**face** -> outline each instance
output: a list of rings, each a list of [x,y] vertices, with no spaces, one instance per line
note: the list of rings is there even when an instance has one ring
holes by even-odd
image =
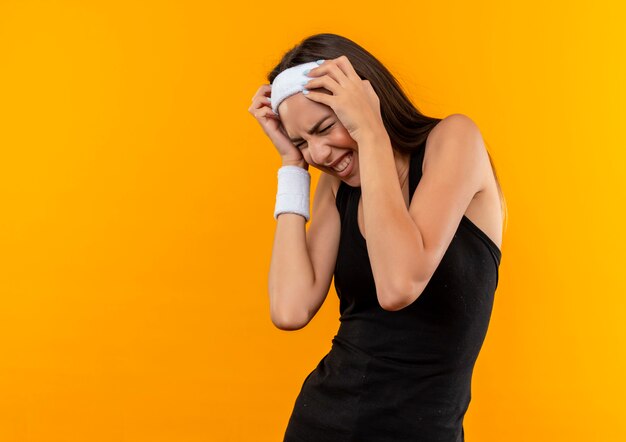
[[[282,101],[279,106],[279,113],[282,125],[288,136],[299,150],[309,165],[339,178],[352,186],[360,186],[360,182],[358,170],[358,145],[345,128],[330,107],[307,98],[301,93],[297,93]],[[316,91],[326,91],[322,87]],[[311,134],[308,132],[315,128]],[[347,162],[347,167],[342,169]]]

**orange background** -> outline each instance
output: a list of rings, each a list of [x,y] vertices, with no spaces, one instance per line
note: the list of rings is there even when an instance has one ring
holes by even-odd
[[[508,204],[509,222],[504,237],[500,277],[490,328],[474,371],[471,404],[464,421],[466,441],[626,441],[625,408],[626,337],[623,256],[624,159],[626,8],[619,2],[523,1],[383,2],[271,2],[215,4],[186,1],[1,1],[0,15],[0,441],[280,441],[301,382],[327,352],[338,325],[338,301],[333,287],[322,309],[306,328],[293,332],[280,331],[270,323],[267,280],[275,223],[273,217],[279,156],[247,109],[252,97],[280,56],[304,37],[319,32],[339,33],[363,45],[391,69],[423,113],[438,117],[464,112],[479,125],[494,161]],[[313,189],[320,172],[312,169]]]

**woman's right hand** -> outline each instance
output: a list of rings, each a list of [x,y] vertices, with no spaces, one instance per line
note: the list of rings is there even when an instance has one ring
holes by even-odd
[[[288,164],[299,165],[308,171],[308,164],[303,157],[300,151],[289,138],[278,115],[273,113],[268,97],[271,92],[271,85],[263,84],[252,98],[252,103],[248,110],[255,118],[259,123],[265,134],[269,137],[281,156],[284,165]]]

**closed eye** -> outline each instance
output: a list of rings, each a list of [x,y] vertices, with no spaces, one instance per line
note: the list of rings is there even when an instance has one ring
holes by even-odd
[[[319,131],[320,133],[324,132],[332,127],[336,123],[332,123],[332,124],[323,129]],[[297,145],[295,146],[299,149],[307,143],[305,142],[304,142]]]

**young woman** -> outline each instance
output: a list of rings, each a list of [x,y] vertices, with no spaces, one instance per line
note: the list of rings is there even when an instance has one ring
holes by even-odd
[[[498,280],[503,219],[503,198],[492,163],[476,124],[462,113],[439,119],[422,115],[403,92],[391,73],[372,55],[353,41],[334,34],[318,34],[306,39],[287,53],[269,75],[270,84],[260,86],[249,109],[282,156],[275,213],[277,224],[269,276],[271,319],[279,329],[296,330],[308,324],[324,302],[333,277],[340,304],[340,326],[329,351],[304,381],[285,432],[284,441],[464,441],[463,419],[471,398],[470,385],[474,365],[486,334]],[[315,194],[308,232],[309,165],[322,171]]]

